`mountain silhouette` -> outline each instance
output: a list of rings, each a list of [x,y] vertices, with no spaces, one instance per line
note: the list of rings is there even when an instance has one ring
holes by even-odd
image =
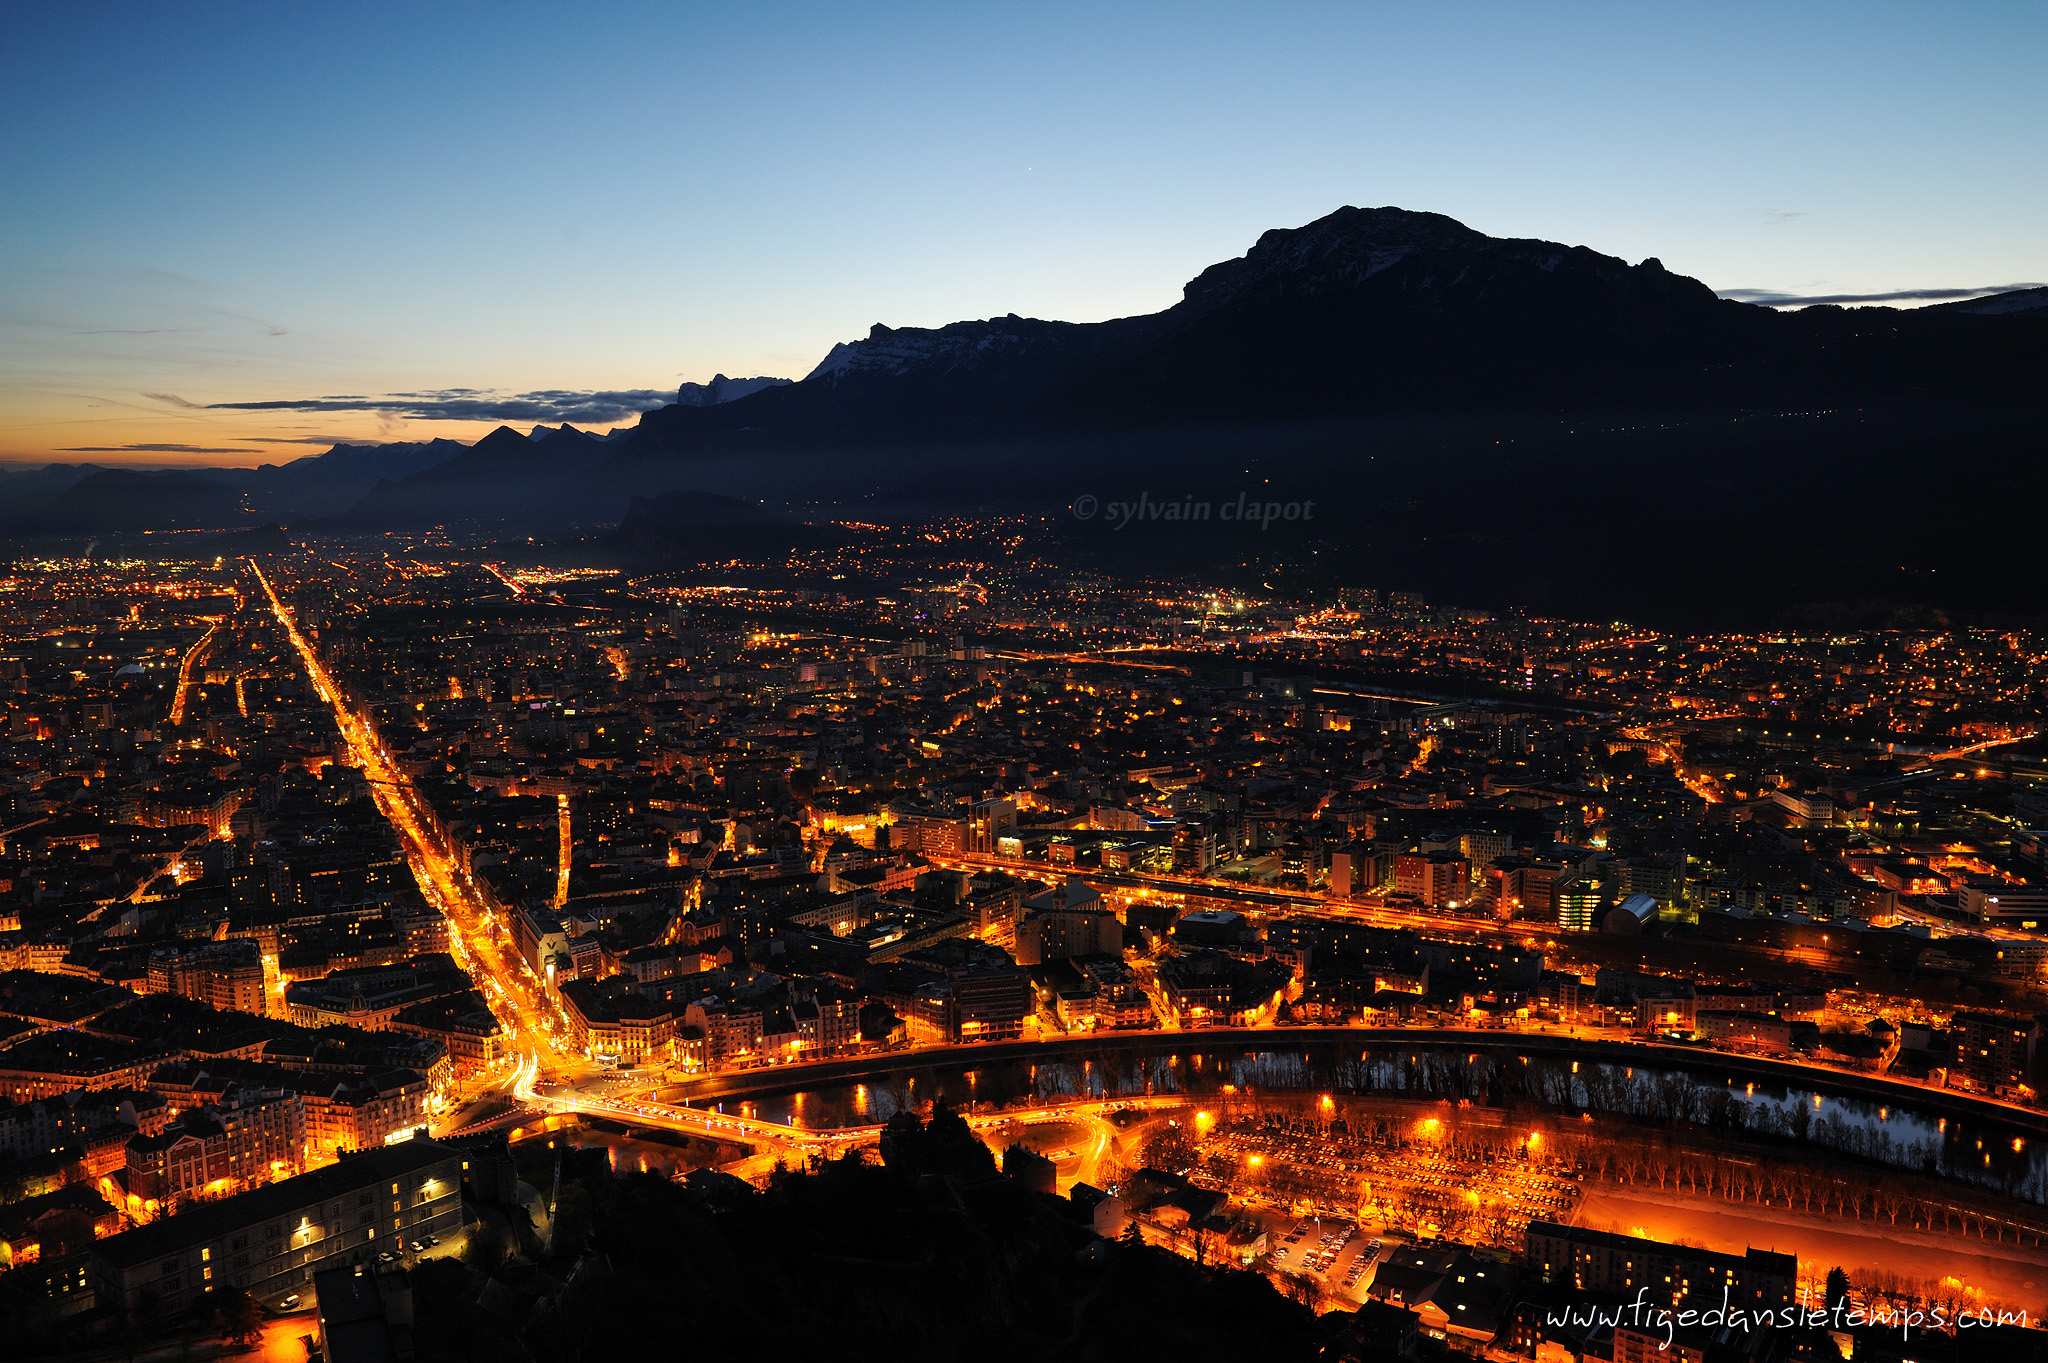
[[[1707,286],[1649,259],[1633,264],[1577,246],[1485,236],[1445,216],[1392,208],[1343,208],[1302,228],[1267,231],[1244,257],[1210,267],[1185,287],[1183,300],[1163,313],[1085,325],[1006,316],[930,329],[875,327],[867,338],[838,346],[803,382],[716,407],[669,407],[646,415],[619,458],[708,450],[1177,427],[1199,424],[1624,407],[1729,407],[1881,399],[1903,386],[1966,395],[2043,397],[2044,314],[1981,300],[1921,311],[1817,307],[1789,313],[1718,298]]]
[[[230,483],[204,472],[174,471],[149,472],[127,469],[93,469],[47,500],[5,513],[0,529],[66,535],[206,527],[225,527],[245,523],[240,492]]]
[[[2032,611],[2030,545],[2048,500],[2048,290],[2024,290],[1915,310],[1819,305],[1788,312],[1726,299],[1652,258],[1632,263],[1576,245],[1491,237],[1437,213],[1346,207],[1301,227],[1266,231],[1244,256],[1203,269],[1164,312],[1088,324],[1005,316],[924,328],[882,326],[837,346],[798,383],[716,378],[605,437],[567,427],[495,431],[472,446],[344,447],[264,473],[274,493],[232,470],[204,475],[250,493],[248,510],[290,522],[292,496],[357,531],[463,523],[512,535],[587,535],[620,526],[611,543],[679,559],[742,549],[749,535],[786,544],[798,519],[755,523],[699,516],[718,497],[746,506],[859,505],[865,519],[995,510],[1052,516],[1080,555],[1167,570],[1226,572],[1266,585],[1316,578],[1419,585],[1485,602],[1564,610],[1748,618],[1776,603],[1909,600]],[[1290,528],[1194,537],[1140,524],[1114,534],[1064,515],[1076,497],[1284,498],[1322,507]],[[36,484],[44,508],[15,518],[90,529],[88,509],[50,495],[47,475]]]

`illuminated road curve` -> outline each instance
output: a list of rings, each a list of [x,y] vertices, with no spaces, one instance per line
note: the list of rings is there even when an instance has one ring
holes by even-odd
[[[181,662],[168,722],[172,728],[182,726],[187,706],[192,671],[198,658],[204,653],[215,637],[221,626],[221,620],[214,620],[207,631],[184,656]]]
[[[884,1130],[881,1123],[825,1128],[796,1127],[737,1115],[635,1100],[599,1098],[580,1094],[543,1097],[538,1101],[552,1111],[607,1118],[635,1128],[655,1127],[754,1145],[755,1154],[733,1164],[744,1165],[770,1156],[800,1159],[813,1155],[836,1156],[852,1146],[873,1144]],[[1114,1109],[1168,1110],[1188,1106],[1193,1099],[1181,1093],[1110,1099],[1083,1097],[1049,1101],[1028,1109],[968,1114],[969,1128],[981,1133],[998,1132],[1014,1126],[1079,1121],[1091,1126],[1083,1181],[1091,1181],[1096,1166],[1115,1139],[1116,1133],[1102,1118]]]
[[[1915,1109],[1933,1115],[1996,1123],[2039,1134],[2048,1134],[2048,1113],[1991,1098],[1877,1075],[1693,1047],[1548,1033],[1363,1027],[1293,1027],[1283,1028],[1110,1032],[891,1052],[714,1074],[663,1088],[693,1103],[867,1081],[912,1069],[975,1067],[1017,1062],[1080,1061],[1108,1054],[1175,1054],[1224,1050],[1265,1051],[1323,1046],[1391,1053],[1405,1048],[1456,1051],[1500,1057],[1537,1057],[1673,1069],[1747,1082],[1762,1082]]]

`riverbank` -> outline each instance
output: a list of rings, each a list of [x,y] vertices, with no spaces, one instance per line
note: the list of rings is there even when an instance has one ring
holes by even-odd
[[[1934,1116],[1994,1123],[2024,1133],[2048,1136],[2048,1113],[1984,1096],[1881,1075],[1688,1046],[1576,1036],[1560,1032],[1351,1027],[1280,1027],[1085,1033],[1033,1039],[897,1051],[717,1073],[661,1085],[659,1101],[700,1106],[734,1098],[863,1082],[899,1073],[1041,1061],[1076,1062],[1099,1056],[1330,1048],[1391,1054],[1405,1048],[1449,1051],[1500,1058],[1539,1058],[1676,1070],[1739,1081],[1784,1086],[1891,1105],[1913,1106]]]

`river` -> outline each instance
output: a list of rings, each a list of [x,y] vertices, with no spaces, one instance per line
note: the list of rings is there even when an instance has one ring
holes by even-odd
[[[1322,1093],[1458,1102],[1567,1116],[1587,1112],[1692,1123],[1725,1136],[1789,1141],[1985,1186],[2048,1206],[2048,1145],[1991,1118],[1967,1120],[1794,1086],[1748,1083],[1674,1067],[1647,1067],[1543,1057],[1493,1056],[1419,1045],[1360,1050],[1334,1044],[1275,1050],[1195,1049],[1169,1056],[1107,1053],[1096,1059],[906,1067],[859,1082],[792,1088],[712,1105],[750,1117],[820,1130],[879,1124],[901,1110],[921,1110],[937,1099],[959,1108],[987,1111],[1081,1098],[1108,1100],[1177,1094],[1200,1099],[1225,1091],[1276,1096]]]

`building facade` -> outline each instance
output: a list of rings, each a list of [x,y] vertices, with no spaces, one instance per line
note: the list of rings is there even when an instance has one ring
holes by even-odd
[[[1741,1256],[1547,1222],[1532,1222],[1526,1231],[1525,1252],[1528,1265],[1548,1281],[1580,1291],[1610,1292],[1630,1298],[1645,1290],[1653,1302],[1675,1309],[1720,1307],[1725,1294],[1730,1306],[1770,1312],[1791,1305],[1796,1288],[1797,1262],[1793,1255],[1752,1248]]]
[[[213,1291],[232,1285],[260,1297],[305,1286],[318,1270],[374,1261],[404,1240],[454,1233],[460,1223],[461,1154],[458,1150],[420,1138],[363,1152],[312,1172],[190,1209],[96,1243],[90,1253],[90,1272],[99,1306],[125,1316],[148,1310],[172,1317],[205,1305]]]

